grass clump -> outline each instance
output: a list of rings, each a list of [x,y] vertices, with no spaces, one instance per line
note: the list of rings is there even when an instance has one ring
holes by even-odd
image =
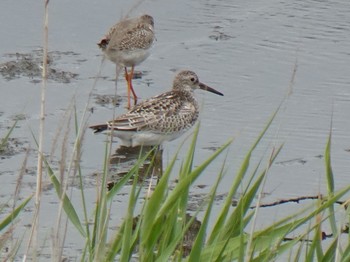
[[[216,174],[217,179],[206,199],[197,211],[188,216],[189,194],[191,187],[196,180],[214,160],[228,148],[232,141],[227,142],[202,163],[193,167],[198,129],[196,129],[192,143],[182,164],[178,176],[178,183],[170,190],[169,182],[178,153],[171,160],[151,195],[145,195],[145,185],[138,182],[139,169],[150,154],[141,157],[129,172],[107,192],[108,160],[110,145],[106,144],[104,171],[102,175],[95,207],[92,214],[88,216],[88,210],[84,210],[84,219],[79,218],[78,212],[67,195],[62,194],[63,190],[52,170],[50,172],[51,179],[62,202],[62,206],[69,219],[86,243],[81,259],[83,261],[128,261],[133,257],[140,261],[271,261],[287,256],[292,260],[310,261],[314,259],[322,260],[327,257],[331,262],[336,256],[348,257],[350,251],[348,244],[341,248],[340,238],[342,231],[335,218],[337,210],[335,206],[350,190],[350,185],[335,193],[333,186],[333,175],[330,158],[330,136],[326,147],[325,156],[326,175],[329,187],[328,194],[320,197],[309,206],[283,218],[264,228],[257,228],[256,220],[261,208],[259,196],[270,168],[283,146],[274,148],[265,166],[262,161],[252,168],[251,163],[252,154],[269,128],[275,116],[274,115],[246,155],[217,214],[212,214],[217,189],[225,172],[225,162]],[[124,213],[122,225],[112,225],[118,230],[110,230],[111,202],[130,179],[134,179],[130,188],[128,206]],[[329,245],[324,245],[322,226],[328,222],[332,230],[333,242]],[[235,196],[239,196],[234,206],[232,200]],[[214,224],[209,224],[209,218],[214,220]],[[201,212],[201,223],[197,218]],[[84,190],[81,186],[82,194],[84,197]]]

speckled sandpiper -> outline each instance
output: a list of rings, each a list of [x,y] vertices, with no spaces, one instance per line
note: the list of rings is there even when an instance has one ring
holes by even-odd
[[[154,21],[152,16],[146,14],[139,17],[124,20],[112,26],[104,38],[98,44],[108,59],[118,65],[116,70],[118,74],[119,66],[124,67],[128,90],[128,108],[130,108],[130,91],[133,95],[135,105],[137,102],[137,97],[132,85],[132,80],[134,73],[134,67],[144,61],[150,54],[150,49],[155,39],[154,28]],[[128,73],[127,67],[131,67],[130,73]]]
[[[179,137],[194,125],[198,118],[199,114],[199,106],[194,96],[193,90],[197,89],[201,89],[223,96],[223,94],[208,86],[200,82],[197,75],[191,71],[184,70],[178,73],[174,78],[172,90],[151,98],[147,99],[136,105],[126,113],[105,124],[90,126],[96,134],[103,131],[108,131],[121,139],[122,145],[130,147],[140,146],[159,145],[165,141],[170,141]]]

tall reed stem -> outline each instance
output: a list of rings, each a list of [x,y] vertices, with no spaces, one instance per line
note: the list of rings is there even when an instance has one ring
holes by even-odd
[[[45,113],[45,98],[47,82],[48,70],[48,8],[49,0],[44,0],[44,17],[43,40],[43,54],[42,77],[41,99],[40,110],[39,138],[38,152],[37,173],[36,181],[35,204],[35,212],[33,220],[31,234],[28,243],[26,255],[24,256],[23,261],[26,261],[28,253],[31,247],[33,252],[34,260],[36,260],[37,240],[38,233],[39,215],[41,199],[42,189],[43,163],[43,143],[44,135]]]

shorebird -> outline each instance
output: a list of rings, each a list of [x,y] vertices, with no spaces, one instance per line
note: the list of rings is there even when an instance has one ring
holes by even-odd
[[[96,134],[103,131],[110,131],[112,135],[120,138],[123,145],[128,147],[143,146],[154,146],[162,144],[162,142],[174,140],[180,136],[193,126],[197,120],[199,115],[199,106],[194,96],[193,90],[201,89],[223,96],[223,94],[208,86],[200,82],[197,75],[191,71],[181,71],[174,77],[172,90],[161,94],[143,101],[135,106],[126,113],[121,115],[115,119],[104,124],[90,126]]]
[[[130,92],[132,92],[135,105],[137,102],[137,97],[132,85],[132,80],[134,73],[134,67],[144,61],[150,54],[150,49],[155,39],[154,28],[154,21],[152,16],[146,14],[139,17],[124,20],[111,27],[108,32],[98,45],[108,59],[116,64],[116,82],[118,75],[119,67],[124,67],[125,73],[125,78],[127,82],[128,94],[128,108],[130,108]],[[128,73],[128,67],[132,67],[130,73]]]

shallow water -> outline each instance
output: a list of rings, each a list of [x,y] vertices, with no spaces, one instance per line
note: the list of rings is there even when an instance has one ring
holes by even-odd
[[[284,102],[273,125],[253,156],[252,167],[263,157],[267,158],[272,147],[284,143],[284,147],[270,171],[264,190],[268,195],[263,202],[298,196],[326,193],[324,160],[323,155],[329,132],[332,127],[332,158],[336,190],[350,182],[349,170],[350,126],[350,48],[350,2],[342,0],[328,2],[320,1],[219,1],[180,0],[176,1],[145,1],[132,14],[150,13],[154,17],[157,39],[150,57],[136,69],[144,72],[143,78],[133,81],[137,93],[143,99],[170,89],[175,70],[190,69],[197,73],[201,81],[224,93],[224,97],[198,92],[198,97],[202,104],[201,123],[195,164],[199,164],[211,155],[213,148],[217,148],[231,138],[235,139],[229,151],[226,175],[218,193],[226,193],[243,157],[287,94],[295,67],[296,71],[291,94]],[[49,50],[59,52],[52,67],[78,74],[77,78],[67,83],[49,80],[47,91],[45,138],[45,153],[50,154],[57,131],[62,125],[64,116],[74,97],[78,114],[81,118],[88,100],[88,96],[100,68],[102,56],[96,44],[110,26],[128,12],[132,4],[106,0],[102,1],[51,1],[49,11]],[[21,118],[13,135],[19,141],[14,154],[0,160],[0,171],[3,188],[0,195],[1,202],[5,202],[15,189],[16,180],[28,146],[31,150],[21,195],[25,196],[34,191],[36,159],[34,151],[36,147],[31,135],[31,128],[37,136],[39,119],[41,85],[34,77],[20,76],[10,81],[0,76],[0,138],[5,134],[16,118]],[[1,1],[0,5],[1,63],[16,59],[6,54],[21,53],[32,53],[42,45],[43,6],[41,2],[15,1]],[[96,179],[93,173],[101,172],[104,154],[104,136],[96,136],[87,131],[84,142],[82,165],[87,192],[91,191],[89,203],[94,204]],[[88,121],[92,124],[112,119],[114,108],[111,104],[102,105],[97,102],[96,95],[114,95],[114,65],[107,61],[101,66],[102,78],[98,80],[88,107],[95,108]],[[57,203],[54,191],[50,186],[45,192],[42,212],[46,219],[41,219],[44,230],[51,228],[56,217]],[[204,193],[209,191],[224,160],[224,154],[214,165],[210,166],[197,183],[208,187],[194,189],[194,193]],[[163,159],[166,163],[189,134],[164,145]],[[118,94],[125,96],[126,92],[124,80],[120,77]],[[66,242],[68,247],[80,247],[71,237],[72,243]],[[53,159],[58,161],[60,150],[57,146]],[[115,204],[123,209],[123,196]],[[121,105],[115,110],[119,114],[125,110]],[[121,219],[115,214],[114,219]]]

